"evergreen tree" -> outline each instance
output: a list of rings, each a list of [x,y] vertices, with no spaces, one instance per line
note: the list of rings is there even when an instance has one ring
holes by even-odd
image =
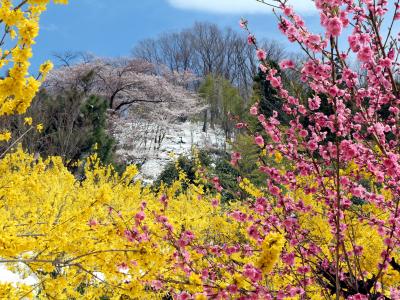
[[[8,118],[6,126],[12,130],[16,136],[20,136],[26,129],[24,122],[24,117],[29,115],[34,120],[35,124],[43,124],[43,132],[38,132],[32,131],[23,138],[22,143],[24,148],[33,153],[39,153],[42,157],[53,156],[61,156],[68,167],[72,168],[75,162],[86,157],[91,153],[96,152],[103,163],[112,163],[113,159],[114,147],[115,141],[107,131],[107,103],[103,98],[95,96],[86,97],[76,91],[67,91],[57,96],[51,96],[43,90],[35,97],[32,105],[24,116],[13,116]]]

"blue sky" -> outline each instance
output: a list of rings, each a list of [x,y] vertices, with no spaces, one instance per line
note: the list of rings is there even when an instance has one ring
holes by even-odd
[[[241,16],[248,18],[251,26],[258,36],[267,37],[271,39],[283,40],[276,26],[276,19],[265,6],[252,0],[102,0],[70,0],[70,4],[66,6],[51,4],[41,20],[41,31],[34,49],[34,56],[32,61],[34,70],[44,60],[51,59],[54,52],[77,51],[91,52],[97,56],[104,56],[111,57],[128,55],[136,42],[144,38],[155,37],[159,34],[166,31],[175,31],[190,26],[196,21],[204,21],[213,22],[223,27],[228,26],[239,28],[238,21]],[[309,0],[295,0],[294,3],[298,2],[298,9],[309,16],[309,21],[318,22],[310,10]]]

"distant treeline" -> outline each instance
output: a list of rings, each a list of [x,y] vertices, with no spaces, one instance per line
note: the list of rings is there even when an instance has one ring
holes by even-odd
[[[167,66],[171,71],[182,72],[190,71],[202,78],[208,75],[221,76],[231,82],[231,84],[239,89],[241,95],[246,98],[250,96],[252,91],[253,79],[257,73],[258,63],[255,53],[255,48],[246,43],[246,36],[231,28],[220,29],[217,25],[209,23],[196,23],[191,27],[177,32],[165,33],[154,39],[146,39],[139,42],[131,52],[135,58],[144,60],[157,65]],[[285,56],[282,45],[275,41],[271,42],[266,40],[260,42],[261,47],[265,49],[269,58],[273,60],[279,60]]]

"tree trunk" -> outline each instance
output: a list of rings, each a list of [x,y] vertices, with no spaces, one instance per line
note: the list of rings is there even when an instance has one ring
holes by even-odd
[[[204,109],[204,113],[203,126],[202,131],[205,132],[207,132],[207,115],[208,109],[206,109],[205,111]]]

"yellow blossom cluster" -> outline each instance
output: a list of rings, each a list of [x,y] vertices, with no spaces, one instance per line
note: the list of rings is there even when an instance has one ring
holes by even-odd
[[[257,263],[257,267],[258,267],[262,270],[264,274],[270,273],[275,265],[279,259],[281,253],[285,243],[284,241],[284,237],[278,233],[270,233],[264,240],[262,244],[260,257]]]
[[[39,89],[41,81],[52,68],[52,64],[49,62],[44,63],[40,68],[40,76],[36,77],[29,75],[28,70],[30,65],[29,60],[32,56],[32,46],[39,32],[39,20],[40,16],[46,9],[49,0],[31,0],[18,2],[11,0],[0,0],[0,18],[3,32],[0,47],[6,45],[8,49],[0,48],[0,67],[3,71],[7,71],[7,77],[0,79],[0,115],[7,115],[16,113],[23,114],[30,105],[32,99]],[[67,4],[67,0],[56,0],[55,3]]]
[[[190,293],[194,299],[207,299],[204,293],[215,294],[234,285],[242,296],[254,292],[254,286],[247,273],[253,265],[262,271],[261,281],[265,281],[272,290],[282,290],[289,284],[296,284],[298,278],[287,272],[281,272],[286,268],[281,254],[296,253],[297,246],[288,244],[284,228],[271,229],[266,236],[260,228],[260,239],[249,237],[249,227],[263,220],[263,216],[244,203],[236,202],[221,206],[212,205],[212,200],[221,196],[207,191],[201,183],[189,184],[184,175],[170,187],[162,187],[155,191],[134,180],[138,170],[132,165],[120,176],[110,166],[101,166],[96,157],[91,157],[82,163],[82,175],[77,177],[69,172],[59,157],[51,157],[45,160],[26,153],[20,147],[0,160],[0,212],[3,217],[0,239],[0,263],[23,278],[33,278],[35,283],[29,286],[25,284],[2,284],[1,289],[8,299],[32,298],[47,299],[98,299],[103,296],[112,299],[155,299],[166,295],[169,291]],[[347,213],[350,236],[346,236],[344,247],[351,249],[351,243],[362,244],[365,250],[362,256],[349,258],[349,264],[357,263],[361,265],[367,278],[377,272],[379,256],[375,254],[383,249],[382,239],[376,230],[365,230],[367,223],[358,221],[355,214]],[[300,226],[309,232],[309,240],[322,250],[319,256],[332,258],[330,247],[333,238],[324,213],[325,207],[311,195],[299,189],[292,197],[301,200],[313,209],[296,216]],[[390,267],[382,275],[380,282],[385,293],[400,281],[399,273]],[[322,289],[316,280],[305,288],[307,294],[314,299],[321,299]],[[293,257],[293,269],[304,268],[304,257],[299,253]],[[366,213],[373,208],[365,204],[357,209]],[[317,257],[307,259],[311,266],[318,263]],[[283,209],[275,207],[275,214],[285,213]],[[299,181],[313,182],[312,178],[299,178]],[[211,272],[213,276],[204,276],[204,271]],[[243,214],[236,217],[232,216],[239,211]],[[398,254],[393,257],[398,261]]]
[[[238,243],[242,232],[239,225],[228,218],[221,209],[212,206],[210,199],[204,198],[193,187],[183,190],[179,181],[170,188],[161,188],[157,193],[142,187],[140,182],[132,182],[138,171],[131,166],[120,176],[110,167],[102,167],[94,156],[86,161],[85,180],[79,181],[64,167],[60,158],[52,157],[46,160],[37,159],[19,149],[0,160],[0,197],[2,201],[0,212],[3,218],[0,240],[0,263],[7,264],[8,268],[22,277],[36,278],[30,295],[45,299],[59,297],[94,299],[105,295],[117,299],[122,296],[141,297],[147,294],[155,296],[159,293],[150,287],[153,282],[159,280],[175,289],[190,291],[194,293],[202,291],[200,275],[203,267],[209,266],[209,259],[217,263],[227,263],[229,256],[213,257],[197,251],[191,246],[186,254],[177,250],[177,246],[166,237],[178,237],[185,231],[192,231],[198,246],[205,243],[217,245]],[[174,267],[175,255],[187,256],[192,262],[190,275]],[[10,299],[20,297],[26,293],[26,288],[8,285]],[[171,233],[159,221],[163,217],[171,227]],[[222,278],[209,283],[217,288],[222,282]],[[138,215],[141,211],[144,216],[142,222],[138,223]],[[163,206],[163,196],[167,204]]]

